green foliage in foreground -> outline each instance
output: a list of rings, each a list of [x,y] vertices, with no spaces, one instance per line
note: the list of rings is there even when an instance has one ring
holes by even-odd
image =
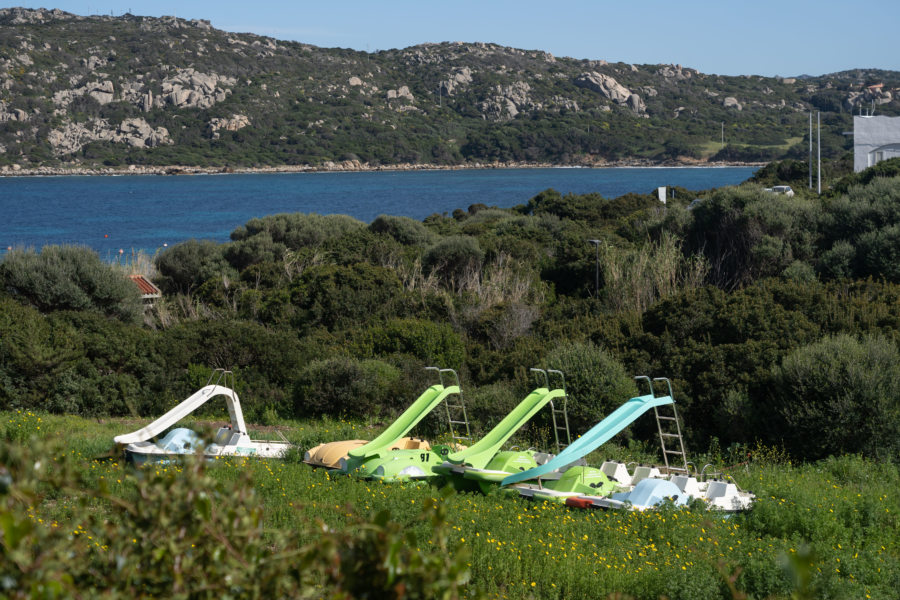
[[[393,486],[337,477],[295,462],[227,461],[131,470],[114,459],[96,460],[113,435],[135,425],[114,422],[104,425],[71,417],[7,413],[3,415],[0,570],[18,584],[2,593],[27,598],[46,589],[48,597],[74,597],[73,589],[84,595],[195,597],[363,597],[366,590],[379,597],[603,598],[615,593],[639,599],[830,598],[893,598],[900,575],[900,468],[848,455],[797,467],[762,449],[752,452],[746,464],[731,471],[739,484],[759,494],[754,510],[725,519],[701,510],[667,510],[645,514],[578,510],[552,504],[537,504],[503,495],[442,494],[432,486]],[[289,439],[319,440],[358,435],[323,424],[302,424],[285,430]],[[36,440],[67,431],[67,447],[51,451]]]
[[[6,598],[67,598],[90,597],[119,598],[357,598],[372,595],[381,598],[457,598],[470,575],[465,553],[449,552],[446,509],[438,500],[426,502],[408,525],[422,524],[434,537],[420,540],[414,530],[393,521],[388,508],[369,518],[347,513],[347,525],[335,529],[320,519],[303,520],[296,528],[277,528],[267,521],[266,506],[269,499],[257,489],[252,472],[265,464],[223,479],[219,471],[236,470],[234,464],[208,469],[204,461],[190,457],[180,465],[135,471],[114,462],[85,461],[81,454],[29,437],[27,446],[10,440],[22,436],[21,425],[39,432],[41,417],[18,413],[5,422],[5,441],[0,448],[0,592]],[[428,553],[419,550],[424,542],[430,545]]]

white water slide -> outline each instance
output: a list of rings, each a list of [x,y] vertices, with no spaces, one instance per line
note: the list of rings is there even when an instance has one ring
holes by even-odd
[[[228,456],[254,456],[264,458],[281,458],[293,446],[282,437],[282,441],[264,440],[250,440],[238,397],[234,390],[233,372],[216,368],[205,386],[162,416],[140,430],[114,437],[116,443],[125,445],[126,460],[139,465],[149,461],[164,461],[181,454],[199,452],[208,458]],[[224,397],[231,421],[230,426],[218,429],[214,443],[204,443],[198,435],[189,429],[181,428],[171,429],[162,440],[151,441],[209,401],[220,396]]]
[[[127,434],[116,436],[113,441],[120,444],[129,444],[146,441],[158,436],[210,400],[220,395],[225,397],[233,431],[238,434],[247,435],[247,430],[237,394],[230,388],[216,384],[211,384],[205,386],[165,414],[140,430]]]

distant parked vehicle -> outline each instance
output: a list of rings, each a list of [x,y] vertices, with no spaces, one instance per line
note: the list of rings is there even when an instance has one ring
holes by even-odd
[[[779,186],[775,186],[772,188],[765,188],[764,191],[775,193],[784,194],[790,197],[794,197],[794,192],[790,186],[784,185]]]
[[[687,207],[687,210],[692,210],[694,209],[702,203],[704,199],[702,198],[695,198],[695,199],[691,201]]]

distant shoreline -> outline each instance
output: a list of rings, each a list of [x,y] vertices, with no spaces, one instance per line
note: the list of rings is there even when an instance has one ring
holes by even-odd
[[[586,164],[562,164],[521,162],[499,163],[469,163],[457,165],[405,164],[372,166],[358,161],[327,162],[320,166],[300,165],[289,165],[262,167],[207,167],[172,165],[168,166],[146,166],[130,165],[126,167],[47,167],[25,168],[17,165],[0,167],[0,177],[83,176],[164,175],[262,174],[341,172],[389,172],[490,169],[569,168],[599,169],[610,168],[711,168],[764,166],[767,162],[709,162],[651,161],[629,160]]]

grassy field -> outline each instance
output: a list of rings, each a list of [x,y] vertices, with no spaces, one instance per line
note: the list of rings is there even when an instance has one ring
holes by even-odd
[[[786,138],[783,144],[768,145],[750,144],[732,141],[727,141],[728,145],[741,148],[757,147],[758,148],[768,148],[781,151],[786,151],[803,140],[800,136]],[[715,139],[698,146],[698,150],[700,154],[701,158],[707,159],[715,154],[723,148],[722,143],[720,139]]]
[[[893,598],[900,583],[900,537],[898,531],[900,473],[896,467],[848,455],[808,465],[793,465],[775,452],[756,449],[743,464],[729,471],[741,486],[756,493],[760,499],[752,511],[728,518],[698,509],[637,513],[579,510],[553,504],[531,502],[500,494],[442,494],[436,485],[390,485],[361,481],[308,467],[295,459],[285,461],[223,460],[212,463],[204,471],[227,489],[250,486],[261,503],[265,531],[297,531],[301,541],[314,544],[324,525],[329,530],[353,529],[389,510],[390,521],[415,534],[415,553],[447,552],[464,556],[471,577],[467,594],[500,598],[602,598],[617,592],[636,598]],[[113,435],[136,429],[135,423],[103,422],[28,413],[2,413],[3,444],[63,438],[84,490],[103,489],[113,496],[138,503],[136,488],[144,476],[111,454]],[[77,536],[91,533],[76,519],[85,501],[78,493],[44,493],[36,505],[28,507],[28,517],[40,527],[57,528]],[[362,424],[333,422],[293,423],[283,430],[288,439],[305,447],[321,441],[373,436]],[[447,515],[442,526],[446,549],[435,548],[434,523],[420,518],[424,506],[439,502]],[[182,478],[179,466],[156,467],[154,475]],[[102,530],[91,534],[102,539]]]

